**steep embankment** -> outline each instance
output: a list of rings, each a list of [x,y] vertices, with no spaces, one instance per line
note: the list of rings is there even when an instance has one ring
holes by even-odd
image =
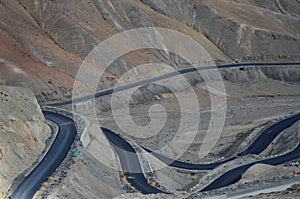
[[[46,123],[36,99],[30,90],[17,87],[0,86],[0,141],[0,198],[3,198],[12,184],[12,182],[16,177],[27,169],[29,169],[33,163],[42,152],[45,146],[45,142],[50,134],[50,128]]]

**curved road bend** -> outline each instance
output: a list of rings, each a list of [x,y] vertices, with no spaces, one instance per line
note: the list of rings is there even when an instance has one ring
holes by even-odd
[[[105,90],[89,95],[82,97],[76,98],[62,102],[52,103],[45,104],[45,105],[52,106],[61,106],[79,102],[88,100],[92,99],[111,94],[115,92],[119,92],[128,89],[147,84],[160,80],[165,79],[176,76],[180,74],[183,74],[197,71],[213,69],[218,68],[232,68],[247,67],[268,66],[292,66],[299,65],[300,67],[300,62],[292,62],[290,63],[247,63],[229,64],[214,66],[205,66],[182,69],[156,77],[151,78],[143,80],[138,82],[132,83],[115,88]]]
[[[140,163],[135,151],[132,146],[118,135],[111,131],[105,128],[102,128],[103,132],[109,141],[115,149],[120,159],[122,168],[126,172],[128,177],[128,181],[135,187],[143,193],[158,193],[162,191],[148,185],[146,180],[143,174]],[[205,191],[220,188],[231,184],[236,182],[240,179],[242,174],[250,167],[255,164],[260,163],[268,164],[273,165],[277,165],[300,157],[300,145],[294,150],[284,155],[252,163],[236,168],[225,173],[219,178],[202,190]],[[256,139],[252,145],[260,144],[264,147],[259,147],[259,151],[263,151],[272,141],[279,133],[288,128],[298,121],[300,118],[300,114],[297,114],[272,125],[263,131],[263,133]],[[148,149],[143,148],[148,152],[170,166],[177,167],[189,170],[207,170],[212,169],[226,162],[236,159],[236,157],[231,158],[223,161],[210,164],[195,164],[187,163],[171,159],[167,157],[163,156]]]
[[[51,175],[64,159],[68,152],[72,144],[76,134],[76,129],[73,120],[65,116],[50,112],[44,112],[46,119],[51,120],[59,125],[59,132],[52,145],[42,161],[38,165],[25,179],[19,186],[11,197],[16,199],[23,198],[31,198],[45,180]],[[103,128],[103,132],[115,149],[120,159],[122,168],[125,172],[129,183],[130,183],[138,190],[145,194],[154,193],[163,193],[163,191],[149,185],[143,174],[139,160],[133,147],[119,136],[107,129]],[[248,168],[257,163],[262,163],[274,165],[277,165],[300,157],[300,143],[297,148],[291,152],[281,156],[245,165],[234,169],[227,172],[203,189],[202,191],[206,191],[223,187],[236,182],[241,178],[241,176]],[[207,169],[212,168],[230,160],[226,160],[221,162],[204,165],[195,165],[178,161],[174,161],[169,165],[187,169]],[[300,114],[299,114],[279,122],[269,127],[268,129],[277,129],[275,127],[280,124],[281,131],[289,127],[298,120],[300,119]],[[158,154],[155,155],[160,157],[159,159],[167,160],[169,164],[172,159],[164,157]],[[262,137],[260,137],[253,143],[261,141]],[[266,129],[264,132],[268,132],[268,136],[271,133]]]
[[[142,147],[144,149],[149,153],[154,156],[161,161],[168,165],[173,167],[185,169],[190,170],[211,170],[220,165],[232,160],[236,159],[236,157],[234,157],[221,161],[212,163],[204,164],[198,164],[188,163],[172,159],[155,152],[146,148]]]
[[[264,130],[256,140],[244,151],[239,154],[241,156],[248,154],[255,154],[257,155],[261,153],[264,149],[268,147],[268,146],[281,132],[287,128],[288,128],[298,121],[300,118],[300,114],[299,114],[280,121]]]
[[[31,198],[38,189],[43,181],[50,175],[51,175],[63,160],[67,154],[75,137],[76,133],[76,129],[74,124],[72,120],[64,116],[55,113],[49,112],[44,112],[46,118],[58,124],[59,128],[58,134],[53,144],[43,159],[38,165],[25,179],[19,186],[13,194],[11,198]],[[66,101],[62,102],[48,104],[46,105],[53,106],[60,106],[78,102],[87,100],[92,99],[95,97],[99,97],[131,88],[164,79],[181,74],[192,72],[197,70],[201,70],[214,69],[214,66],[208,66],[206,67],[190,68],[184,69],[157,77],[119,87],[118,88],[110,89],[96,93],[95,95],[91,95]],[[136,172],[129,174],[134,178],[128,178],[129,182],[133,184],[138,190],[140,186],[143,193],[150,192],[154,193],[156,192],[162,192],[155,188],[147,186],[146,190],[142,190],[147,180]],[[217,68],[249,67],[262,66],[300,65],[300,63],[294,63],[252,63],[230,64],[217,66]],[[125,157],[124,159],[122,156],[127,156],[127,153],[123,153],[119,150],[120,159],[129,160]],[[123,163],[122,167],[123,165],[126,168],[131,168],[132,165],[127,161],[127,163]],[[177,161],[172,165],[177,166],[179,162]],[[140,168],[139,161],[137,166]],[[193,169],[191,165],[189,167]],[[180,167],[182,166],[180,162]]]
[[[283,155],[276,157],[263,160],[248,164],[233,169],[225,173],[210,184],[200,191],[207,191],[224,187],[232,184],[235,183],[240,180],[243,173],[249,168],[255,164],[261,163],[275,166],[295,159],[300,158],[300,142],[297,147],[292,151]],[[276,124],[279,124],[280,124],[280,129],[283,130],[291,126],[291,121],[295,122],[300,119],[300,114],[294,116],[284,120]],[[262,140],[257,140],[255,141],[259,142]],[[276,126],[277,125],[275,124],[272,126]],[[268,143],[268,139],[267,137],[267,141]],[[283,127],[285,126],[286,128]]]
[[[280,121],[279,122],[272,125],[264,130],[263,131],[260,135],[247,149],[239,154],[237,155],[242,156],[248,154],[259,154],[268,147],[271,142],[284,130],[288,128],[298,121],[300,118],[300,114],[296,114],[298,115],[295,115]],[[234,157],[218,162],[216,162],[208,164],[195,164],[187,163],[172,159],[162,155],[143,147],[146,151],[150,153],[157,158],[166,164],[175,167],[190,170],[210,170],[220,165],[235,159],[238,157]]]
[[[127,142],[119,136],[113,132],[105,128],[102,128],[103,133],[112,145],[117,153],[121,163],[122,169],[122,170],[126,172],[126,176],[128,181],[132,185],[138,190],[144,194],[159,193],[166,193],[154,187],[149,185],[143,173],[139,160],[133,147]]]
[[[59,129],[58,133],[55,138],[50,148],[42,160],[35,168],[22,182],[17,188],[10,198],[15,199],[27,199],[32,198],[43,182],[47,180],[47,177],[51,175],[61,163],[65,158],[69,151],[77,133],[74,122],[73,120],[65,116],[52,112],[47,111],[43,111],[45,118],[54,122],[58,125]]]

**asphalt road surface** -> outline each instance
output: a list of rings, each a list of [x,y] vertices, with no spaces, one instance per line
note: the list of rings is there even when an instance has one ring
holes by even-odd
[[[133,179],[129,179],[131,184],[143,193],[156,193],[161,192],[158,190],[148,185],[146,180],[144,176],[137,156],[135,151],[132,146],[118,135],[111,131],[107,129],[103,128],[102,130],[107,138],[114,147],[119,157],[121,162],[122,168]],[[277,157],[255,162],[250,164],[247,164],[237,168],[231,170],[225,173],[210,184],[201,191],[208,191],[213,189],[217,189],[234,183],[240,180],[242,175],[247,169],[255,164],[260,163],[272,165],[276,166],[283,163],[300,157],[300,143],[294,150],[286,154]],[[291,126],[295,123],[300,119],[300,114],[297,114],[272,125],[263,131],[260,136],[256,139],[250,147],[240,154],[249,154],[253,151],[258,154],[264,150],[276,137],[280,133]],[[162,161],[170,166],[177,167],[189,170],[209,170],[214,168],[224,163],[232,160],[238,157],[233,157],[229,159],[223,161],[210,164],[195,164],[187,163],[175,160],[169,158],[154,152],[148,149],[144,149]],[[257,150],[252,146],[257,146]]]
[[[300,143],[294,150],[290,152],[280,156],[259,161],[241,166],[233,169],[225,173],[210,184],[201,191],[207,191],[224,187],[232,184],[240,180],[243,173],[249,168],[255,164],[261,163],[275,166],[295,159],[300,158]],[[281,121],[268,128],[267,135],[270,135],[270,137],[274,137],[272,135],[272,130],[276,135],[279,128],[282,131],[287,128],[300,119],[300,114],[294,116],[287,119]],[[267,137],[263,136],[259,136],[259,138],[252,144],[258,143],[262,143],[264,146],[264,140],[260,140],[265,138],[267,143],[270,143],[270,139]],[[248,148],[252,149],[252,145]]]
[[[135,187],[136,189],[145,194],[156,193],[165,193],[157,188],[149,185],[147,182],[147,180],[144,175],[138,158],[134,149],[131,145],[119,136],[113,132],[105,128],[102,128],[102,130],[105,135],[109,141],[115,149],[120,159],[121,164],[122,168],[123,171],[126,172],[126,176],[129,183]]]
[[[283,131],[291,126],[295,123],[300,119],[300,114],[298,114],[290,117],[272,125],[264,130],[263,131],[260,135],[247,149],[239,154],[239,156],[242,156],[248,154],[259,154],[268,147],[271,142]],[[169,158],[145,148],[144,149],[166,164],[173,167],[181,168],[189,170],[209,170],[213,169],[218,166],[232,160],[236,159],[238,157],[232,157],[228,159],[217,162],[216,162],[209,164],[197,164],[187,163],[176,160]]]
[[[146,151],[150,153],[161,161],[168,165],[173,167],[185,169],[190,170],[209,170],[213,169],[218,166],[222,164],[232,160],[236,158],[237,157],[233,157],[222,161],[206,164],[198,164],[188,163],[172,159],[157,153],[148,149],[143,147]]]
[[[31,198],[45,180],[51,175],[64,159],[69,151],[76,135],[77,131],[73,120],[62,115],[51,112],[44,112],[45,118],[58,124],[59,131],[51,147],[42,160],[37,166],[24,180],[17,188],[11,197],[15,199],[23,199]],[[120,159],[123,170],[127,171],[128,180],[135,188],[143,193],[160,193],[162,191],[147,184],[147,181],[142,173],[141,166],[134,150],[131,145],[114,133],[106,129],[102,130],[114,147]],[[206,70],[216,68],[215,66],[206,66],[208,67],[189,68],[166,74],[161,76],[148,79],[116,88],[106,90],[99,92],[94,95],[90,95],[62,102],[45,104],[51,106],[61,106],[84,101],[121,91],[171,77],[181,74],[192,72],[199,70]],[[276,128],[265,130],[262,134],[247,150],[240,154],[241,155],[252,153],[260,153],[281,131],[290,126],[295,119],[290,118],[279,124]],[[254,164],[254,163],[231,170],[224,174],[202,190],[204,191],[214,189],[226,186],[239,180],[242,174],[248,168]],[[211,164],[196,165],[182,162],[168,158],[158,154],[152,153],[157,157],[163,161],[168,162],[172,166],[188,169],[211,169],[221,164],[234,158]],[[262,161],[255,163],[261,163],[277,165],[296,158],[300,157],[300,144],[296,149],[289,153],[278,157]],[[300,63],[243,63],[239,64],[230,64],[217,66],[217,68],[253,67],[264,66],[300,65]],[[296,116],[297,120],[300,118]]]
[[[16,189],[11,197],[13,199],[28,199],[33,197],[36,192],[41,186],[43,182],[47,180],[47,177],[51,175],[61,163],[64,159],[68,153],[75,138],[77,132],[75,126],[74,121],[68,117],[48,111],[43,111],[44,115],[46,119],[54,122],[58,125],[59,129],[58,133],[53,143],[48,151],[42,160],[35,168],[22,182]]]
[[[275,139],[277,135],[279,135],[282,131],[291,126],[300,119],[300,115],[296,115],[291,117],[290,117],[279,122],[275,124],[264,130],[261,134],[246,150],[239,154],[239,155],[254,154],[260,154],[263,150],[267,148],[270,143]]]
[[[248,67],[269,66],[289,66],[300,65],[300,62],[293,62],[289,63],[246,63],[230,64],[214,66],[207,66],[195,67],[183,69],[169,73],[160,76],[147,79],[141,81],[118,87],[101,91],[94,94],[89,95],[61,102],[53,103],[48,103],[44,105],[53,106],[61,106],[84,101],[89,100],[96,98],[125,90],[139,86],[147,84],[160,80],[165,79],[176,76],[180,74],[183,74],[197,71],[213,69],[220,68],[218,69],[225,68],[235,68]]]

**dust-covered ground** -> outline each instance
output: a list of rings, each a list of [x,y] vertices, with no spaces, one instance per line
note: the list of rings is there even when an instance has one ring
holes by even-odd
[[[132,139],[140,145],[153,150],[158,150],[162,148],[176,137],[181,116],[185,114],[189,116],[187,124],[183,127],[183,131],[186,131],[186,136],[190,136],[189,132],[195,129],[188,129],[196,120],[200,120],[198,129],[198,133],[192,141],[186,150],[182,149],[180,145],[177,145],[174,151],[170,150],[165,155],[169,157],[174,157],[184,150],[180,160],[188,162],[197,163],[213,161],[223,157],[229,157],[236,154],[242,150],[251,142],[256,138],[260,131],[254,134],[252,129],[274,122],[282,118],[299,112],[300,100],[298,95],[300,86],[296,85],[290,85],[277,81],[273,81],[268,84],[258,83],[250,85],[239,85],[240,94],[236,85],[226,81],[226,90],[228,94],[227,98],[226,115],[224,126],[221,136],[216,145],[208,155],[203,158],[199,158],[198,154],[203,140],[203,136],[207,131],[211,116],[209,100],[204,90],[196,89],[197,94],[201,100],[199,108],[189,107],[185,110],[181,110],[177,102],[173,97],[169,98],[164,98],[145,104],[132,105],[130,108],[130,116],[124,117],[124,114],[116,114],[112,117],[111,111],[102,112],[98,115],[99,123],[103,126],[108,128],[116,132],[129,139]],[[156,134],[151,136],[143,135],[146,138],[141,138],[141,132],[130,126],[131,119],[138,125],[148,125],[150,120],[148,111],[151,106],[159,103],[164,107],[168,115],[167,121],[163,129]],[[190,93],[189,91],[180,93],[187,102],[190,98]],[[150,114],[154,118],[161,117],[162,120],[164,115],[157,111]],[[117,119],[121,124],[123,129],[129,130],[126,132],[122,131],[115,122]],[[263,95],[263,91],[256,89],[262,87],[269,92]],[[200,111],[200,118],[192,117]]]
[[[118,175],[118,170],[109,168],[98,161],[106,145],[104,136],[100,137],[101,131],[96,129],[102,126],[112,130],[133,143],[137,146],[142,146],[160,153],[168,157],[191,163],[208,163],[231,157],[244,150],[257,138],[262,130],[284,118],[299,113],[300,101],[300,84],[296,81],[286,81],[286,75],[283,79],[269,78],[255,69],[244,69],[240,74],[243,78],[238,75],[233,77],[226,71],[222,73],[227,96],[226,95],[227,104],[218,108],[226,110],[225,122],[220,138],[215,137],[216,144],[206,157],[198,157],[211,117],[211,106],[210,96],[203,82],[193,82],[193,89],[180,89],[175,95],[162,89],[152,88],[140,88],[133,97],[129,105],[129,114],[125,115],[118,106],[113,115],[110,105],[111,96],[105,96],[96,100],[96,118],[91,114],[92,110],[85,111],[85,116],[91,116],[89,119],[94,129],[90,133],[93,140],[87,149],[81,147],[82,157],[74,160],[74,166],[70,167],[66,176],[62,180],[59,187],[53,186],[50,196],[78,197],[76,196],[95,198],[99,196],[106,198],[114,197],[127,191]],[[155,180],[162,189],[176,194],[171,196],[187,197],[192,193],[191,198],[213,196],[220,192],[214,192],[207,194],[198,194],[200,189],[231,168],[290,150],[297,144],[296,133],[298,123],[281,133],[264,152],[258,156],[246,156],[221,166],[211,171],[189,171],[170,167],[163,164],[152,156],[141,153],[142,149],[138,150],[140,161],[144,162],[144,171],[151,171]],[[292,173],[293,167],[280,166],[270,170],[269,175],[259,183],[266,181],[270,184],[274,183],[274,179],[270,175],[280,175],[275,178],[275,182],[282,182]],[[236,191],[237,186],[245,188],[260,186],[257,182],[258,176],[253,179],[247,179],[247,174],[240,183],[223,190],[223,194]],[[159,123],[160,119],[166,121],[162,128],[155,132],[140,130],[151,124],[151,120]],[[109,153],[105,153],[105,158],[114,164],[120,164],[110,149]],[[184,109],[179,106],[178,99],[184,99],[186,103]],[[199,106],[195,107],[193,103],[193,91],[196,95]],[[179,129],[181,117],[187,117],[186,122]],[[98,178],[102,179],[100,187],[94,185]],[[179,139],[179,134],[184,135],[186,139]],[[192,125],[199,121],[198,127]],[[176,144],[171,144],[175,138]],[[164,109],[156,105],[161,104]],[[277,171],[282,169],[283,173]],[[132,122],[136,125],[132,127]],[[196,130],[197,134],[192,133]],[[164,196],[156,196],[160,198]]]
[[[203,83],[196,84],[194,89],[199,100],[199,106],[197,110],[192,106],[185,109],[181,110],[174,96],[165,94],[148,103],[133,105],[130,106],[130,117],[125,117],[121,114],[112,116],[110,109],[98,113],[98,118],[101,125],[114,131],[126,138],[134,141],[139,145],[158,152],[168,157],[191,163],[208,163],[231,157],[246,149],[258,136],[262,130],[284,118],[299,113],[300,101],[300,87],[298,83],[293,83],[271,79],[249,79],[249,75],[244,82],[238,81],[224,81],[227,96],[226,117],[224,126],[221,136],[208,155],[203,158],[199,157],[199,151],[203,142],[203,138],[207,130],[211,115],[210,108],[210,101],[208,93],[203,88]],[[197,190],[225,171],[230,169],[230,166],[220,167],[218,172],[214,171],[209,172],[205,171],[191,172],[164,166],[160,163],[156,164],[154,159],[145,156],[149,164],[153,166],[156,180],[165,188],[172,191],[184,191]],[[286,152],[294,148],[298,142],[298,136],[296,125],[293,126],[294,130],[288,129],[278,136],[268,148],[259,157],[247,157],[236,161],[240,163],[230,163],[236,166],[259,159]],[[167,121],[162,130],[157,134],[142,138],[140,137],[141,132],[134,127],[130,126],[131,119],[137,124],[143,126],[150,124],[150,118],[159,118],[164,119],[162,114],[158,111],[152,111],[149,116],[149,108],[156,104],[161,104],[165,109],[168,114]],[[190,133],[191,124],[199,120],[196,116],[198,111],[200,112],[200,122],[197,130],[197,134],[188,145],[185,140],[174,146],[170,144],[176,137],[178,133],[179,119],[182,115],[186,114],[190,117],[185,127],[186,136],[194,136]],[[187,101],[191,98],[190,90],[178,93]],[[121,123],[123,130],[120,129],[116,123],[116,119]],[[291,168],[286,172],[291,175]],[[209,181],[203,180],[208,176]],[[124,132],[124,126],[128,131]],[[198,186],[199,180],[202,185]],[[166,150],[166,145],[169,146]]]

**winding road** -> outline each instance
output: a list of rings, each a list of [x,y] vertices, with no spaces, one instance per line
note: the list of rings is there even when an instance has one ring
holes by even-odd
[[[231,170],[225,173],[210,184],[201,191],[208,191],[213,189],[217,189],[222,187],[227,186],[236,182],[240,179],[242,175],[247,169],[255,164],[261,163],[275,166],[294,159],[300,158],[300,143],[294,150],[290,152],[280,156],[259,161],[244,165]],[[140,185],[145,180],[141,170],[140,164],[135,152],[132,146],[118,135],[108,129],[102,128],[104,133],[109,140],[112,144],[117,152],[121,160],[122,168],[130,173],[130,175],[133,171],[136,177],[135,180],[138,180]],[[297,122],[300,118],[300,114],[298,114],[282,120],[272,125],[264,130],[260,135],[253,143],[250,147],[240,154],[258,154],[264,150],[281,132],[290,127]],[[208,170],[213,169],[218,166],[224,163],[233,160],[239,157],[233,157],[229,159],[223,161],[210,164],[195,164],[187,163],[171,159],[146,149],[150,153],[162,161],[170,166],[181,168],[189,170]],[[156,190],[152,192],[148,192],[139,186],[139,190],[143,193],[157,193]],[[258,150],[252,150],[253,146],[259,145]],[[136,181],[133,181],[132,184],[136,185]],[[142,174],[136,174],[140,172]],[[250,152],[255,151],[252,153]]]
[[[46,119],[52,121],[57,124],[59,129],[57,134],[50,148],[44,157],[41,161],[35,168],[22,182],[16,189],[11,197],[13,199],[27,199],[32,198],[35,193],[40,187],[43,182],[47,180],[47,177],[51,175],[61,163],[65,158],[69,151],[77,133],[75,126],[74,121],[68,117],[55,113],[47,111],[42,111]]]
[[[295,123],[300,119],[300,114],[286,118],[274,124],[262,131],[262,132],[259,136],[247,149],[237,155],[239,156],[243,156],[249,154],[255,154],[257,155],[264,151],[279,134],[283,131],[291,126]],[[222,161],[216,162],[209,164],[195,164],[187,163],[176,160],[174,160],[157,153],[143,147],[146,151],[150,153],[163,162],[168,165],[174,167],[190,170],[210,170],[215,168],[220,165],[238,158],[239,157],[232,157],[228,159]]]
[[[235,168],[225,173],[207,186],[203,189],[200,191],[207,191],[224,187],[232,184],[240,180],[243,173],[249,168],[255,164],[261,163],[262,164],[266,164],[275,166],[295,159],[300,158],[300,142],[297,147],[293,150],[283,155],[278,156],[276,157],[263,160],[248,164]],[[294,123],[300,119],[300,114],[294,116],[284,120],[268,128],[270,130],[268,134],[272,134],[272,130],[274,130],[275,135],[277,130],[275,127],[278,126],[279,123],[282,130],[283,130],[291,126],[291,123]],[[259,143],[263,141],[261,135],[253,144]],[[267,138],[267,143],[270,139]]]
[[[70,118],[53,112],[45,111],[44,114],[47,119],[56,123],[59,127],[59,131],[51,147],[39,164],[35,168],[22,182],[17,188],[11,197],[15,199],[31,198],[41,185],[55,170],[59,166],[66,156],[71,147],[77,132],[75,126],[74,121]],[[154,187],[148,185],[145,176],[143,175],[141,166],[135,151],[131,145],[115,133],[107,129],[103,128],[103,132],[116,151],[120,159],[121,163],[122,169],[128,173],[126,175],[129,182],[138,190],[145,194],[154,193],[159,193],[164,192]],[[99,92],[94,95],[90,95],[62,102],[47,104],[49,106],[61,106],[84,101],[122,91],[131,88],[143,85],[171,77],[181,74],[193,72],[199,70],[206,70],[218,68],[230,68],[267,66],[300,65],[300,63],[251,63],[231,64],[215,66],[182,69],[178,71],[166,74],[161,76],[148,79],[116,88],[106,90]],[[263,163],[273,165],[277,165],[300,157],[300,143],[294,150],[286,154],[277,157],[264,160],[242,166],[231,170],[225,173],[201,191],[206,191],[215,189],[229,185],[239,180],[241,176],[248,168],[257,163]],[[263,131],[259,137],[243,152],[239,154],[240,156],[248,154],[258,154],[264,150],[280,132],[289,127],[300,119],[300,114],[299,114],[275,124]],[[149,152],[162,161],[172,166],[190,170],[209,170],[238,157],[233,157],[229,159],[210,164],[194,164],[186,163],[171,159],[146,149]]]
[[[108,129],[104,128],[102,128],[102,130],[106,137],[112,145],[116,151],[120,159],[122,170],[126,172],[126,176],[129,183],[135,187],[136,189],[145,194],[154,193],[166,193],[154,187],[149,185],[143,173],[139,160],[133,147],[127,142],[119,136],[113,132]]]
[[[151,83],[161,80],[180,75],[180,74],[184,74],[193,72],[198,71],[215,69],[230,68],[252,67],[265,66],[291,66],[300,65],[300,62],[294,62],[290,63],[246,63],[230,64],[214,66],[206,66],[187,68],[172,72],[159,76],[147,79],[126,85],[101,91],[94,94],[89,95],[82,97],[76,98],[62,102],[50,103],[45,104],[45,105],[50,106],[62,106],[74,103],[82,102],[85,101],[100,97],[132,88]]]

